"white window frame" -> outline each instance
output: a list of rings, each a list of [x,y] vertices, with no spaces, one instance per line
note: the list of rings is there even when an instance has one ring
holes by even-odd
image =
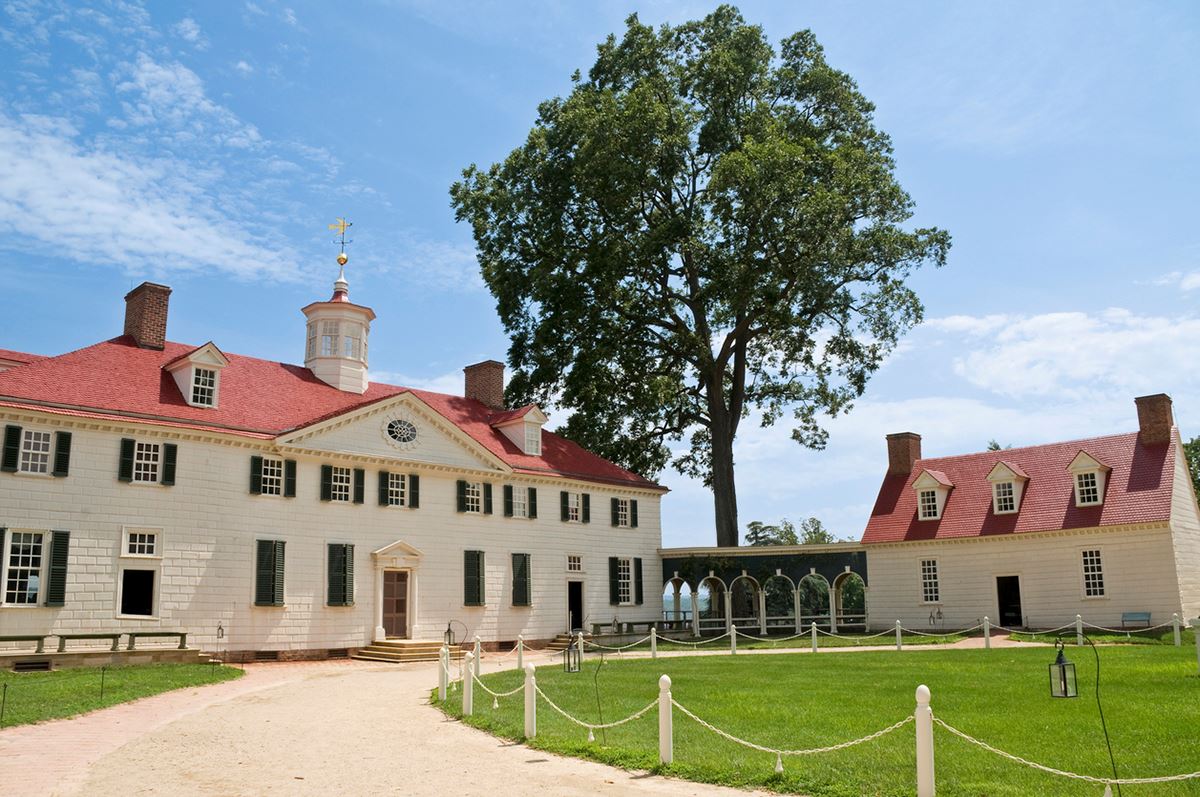
[[[618,521],[617,526],[623,528],[627,528],[631,527],[630,499],[624,498],[618,498],[618,510],[617,517]]]
[[[403,507],[407,505],[408,483],[407,474],[401,473],[389,472],[387,486],[387,506]]]
[[[163,543],[163,529],[159,527],[142,527],[122,526],[122,541],[119,558],[146,559],[162,559]],[[139,541],[134,539],[135,535],[150,535],[154,538],[153,543],[154,547],[152,553],[136,553],[131,551],[131,546]]]
[[[342,337],[343,346],[341,356],[352,359],[363,359],[360,355],[361,345],[361,341],[359,335],[353,333],[361,328],[353,324],[347,324],[347,328]]]
[[[921,605],[938,605],[942,604],[940,589],[940,573],[939,560],[935,558],[923,558],[918,560],[918,566],[920,582]]]
[[[351,467],[331,466],[330,487],[330,500],[334,502],[350,502],[353,497],[353,473]]]
[[[285,461],[281,458],[263,457],[260,480],[260,495],[283,497],[284,492],[285,472]]]
[[[514,485],[512,488],[512,518],[528,518],[529,494],[529,488],[524,486]]]
[[[540,456],[542,448],[542,430],[539,425],[527,423],[525,426],[525,432],[524,437],[525,443],[524,447],[526,455]]]
[[[7,608],[27,609],[40,607],[45,592],[49,547],[49,531],[34,529],[17,529],[9,528],[4,536],[4,544],[0,548],[0,606]],[[40,538],[38,542],[39,546],[37,567],[27,566],[16,568],[25,571],[30,571],[25,578],[36,577],[37,583],[32,602],[9,602],[8,580],[10,572],[14,569],[11,563],[12,548],[18,536],[29,535]],[[29,595],[28,586],[22,594]]]
[[[192,370],[191,391],[191,402],[191,406],[217,408],[218,400],[219,374],[218,369],[199,366],[194,366]],[[208,400],[198,397],[198,391],[202,391],[201,396],[207,392]],[[210,380],[212,384],[207,384]]]
[[[617,557],[617,582],[618,606],[634,606],[633,561],[633,557]]]
[[[24,428],[21,433],[21,442],[17,473],[39,476],[50,476],[53,468],[54,446],[54,437],[53,432],[36,429]],[[35,463],[40,466],[40,470],[32,467]]]
[[[307,325],[306,359],[311,359],[316,355],[317,351],[318,329],[318,322],[314,321]]]
[[[1002,481],[993,483],[993,510],[996,515],[1017,513],[1016,488],[1014,481]],[[1008,502],[1007,508],[1001,507],[1004,501]]]
[[[940,519],[940,509],[937,490],[933,488],[918,490],[918,508],[920,520],[936,520]],[[930,508],[932,508],[932,513],[929,512]]]
[[[566,572],[571,573],[584,573],[585,571],[583,565],[583,555],[579,553],[568,553],[566,556]],[[577,565],[577,567],[572,567],[573,563]]]
[[[160,484],[161,477],[163,454],[163,444],[156,442],[146,442],[139,440],[135,440],[132,483],[137,484]]]
[[[320,356],[329,357],[335,357],[339,356],[340,348],[340,325],[338,321],[321,321],[320,348]]]
[[[1074,481],[1076,504],[1080,507],[1095,506],[1103,504],[1102,481],[1100,473],[1094,469],[1074,474]],[[1094,491],[1095,500],[1085,500],[1085,491]],[[1086,480],[1090,480],[1091,484],[1086,486],[1082,483]]]
[[[482,514],[483,510],[483,482],[465,482],[464,499],[464,511],[467,513]]]
[[[582,493],[576,492],[567,492],[567,522],[572,523],[582,523]]]
[[[1092,600],[1103,599],[1107,597],[1104,571],[1103,566],[1103,551],[1099,546],[1080,549],[1081,579],[1082,596],[1086,600]],[[1088,562],[1091,554],[1094,561]],[[1095,590],[1091,595],[1088,590]],[[1089,577],[1093,578],[1089,584]],[[1089,567],[1093,568],[1089,573]]]

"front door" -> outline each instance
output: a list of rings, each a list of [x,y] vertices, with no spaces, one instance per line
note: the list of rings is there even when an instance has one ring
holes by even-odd
[[[383,576],[384,585],[382,625],[388,638],[407,638],[408,578],[408,571],[385,570]]]
[[[581,629],[583,624],[583,582],[579,581],[570,581],[568,584],[568,602],[570,627],[569,631],[575,631]]]
[[[1016,628],[1023,625],[1023,617],[1021,601],[1019,576],[1000,576],[996,578],[999,614],[1000,624],[1008,628]]]

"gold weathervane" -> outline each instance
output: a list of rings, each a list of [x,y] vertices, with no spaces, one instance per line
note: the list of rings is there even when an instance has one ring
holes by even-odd
[[[340,249],[337,261],[340,265],[344,266],[348,260],[345,250],[346,245],[354,241],[346,241],[346,232],[353,224],[340,216],[334,223],[328,225],[328,229],[337,232],[339,236]]]

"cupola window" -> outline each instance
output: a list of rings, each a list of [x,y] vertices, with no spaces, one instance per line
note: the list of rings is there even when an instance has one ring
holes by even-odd
[[[321,349],[321,356],[337,356],[338,352],[339,332],[339,323],[335,321],[327,321],[322,323]]]

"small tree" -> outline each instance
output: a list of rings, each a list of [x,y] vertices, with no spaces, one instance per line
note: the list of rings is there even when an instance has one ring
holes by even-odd
[[[836,542],[834,535],[826,529],[818,518],[810,517],[801,523],[801,529],[800,540],[801,544],[828,544]]]
[[[745,536],[745,545],[753,546],[797,545],[799,542],[795,527],[790,521],[785,518],[777,525],[770,525],[757,521],[753,521],[748,524]]]

